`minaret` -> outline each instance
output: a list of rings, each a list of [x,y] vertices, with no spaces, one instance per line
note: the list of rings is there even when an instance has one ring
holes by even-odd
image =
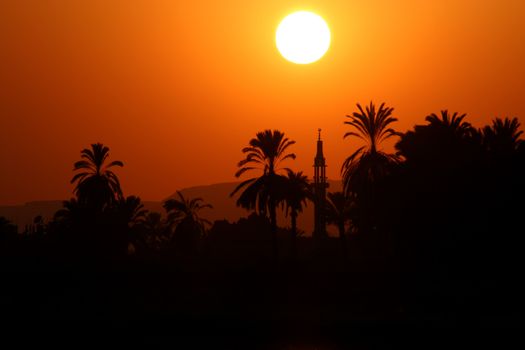
[[[321,139],[321,129],[318,129],[317,152],[314,161],[314,207],[315,205],[314,214],[314,228],[313,237],[322,237],[326,236],[326,220],[325,216],[326,198],[326,190],[328,186],[326,175],[326,168],[325,159],[323,153],[323,142]]]

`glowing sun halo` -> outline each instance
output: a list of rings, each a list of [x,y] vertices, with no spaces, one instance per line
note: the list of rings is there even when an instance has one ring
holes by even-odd
[[[323,18],[311,12],[304,11],[300,11],[291,14],[284,18],[279,25],[276,32],[276,44],[279,51],[284,58],[296,64],[307,64],[312,63],[320,59],[326,52],[330,45],[330,30]]]

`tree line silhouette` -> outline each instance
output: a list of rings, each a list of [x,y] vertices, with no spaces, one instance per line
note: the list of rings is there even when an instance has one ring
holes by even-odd
[[[343,191],[327,193],[326,222],[337,230],[337,237],[327,237],[316,243],[297,229],[297,218],[313,199],[313,188],[303,171],[294,171],[288,165],[297,157],[291,150],[295,143],[279,130],[267,130],[257,133],[242,150],[244,157],[238,164],[236,179],[253,172],[258,175],[242,181],[231,192],[238,206],[247,209],[252,214],[233,223],[223,220],[212,223],[202,217],[204,210],[214,210],[203,198],[187,198],[180,192],[163,203],[166,213],[148,212],[138,196],[125,196],[115,171],[125,163],[109,159],[109,148],[98,142],[81,151],[80,160],[74,164],[74,198],[67,200],[48,223],[38,216],[26,234],[17,234],[17,227],[4,218],[0,218],[1,255],[5,259],[36,257],[55,267],[70,263],[73,269],[96,268],[102,271],[111,266],[154,266],[160,272],[183,266],[194,273],[196,264],[213,261],[227,269],[229,258],[253,269],[252,276],[271,266],[289,266],[282,272],[271,271],[280,278],[264,280],[276,286],[292,271],[302,277],[294,288],[301,289],[307,281],[320,283],[317,287],[309,287],[309,295],[326,294],[320,291],[321,285],[333,292],[340,283],[341,290],[364,298],[368,313],[396,318],[436,316],[451,320],[444,313],[453,312],[456,317],[481,317],[482,308],[492,317],[506,315],[511,308],[518,314],[525,310],[520,282],[525,262],[522,250],[525,242],[522,218],[524,211],[525,147],[518,119],[495,118],[491,124],[477,129],[466,121],[466,115],[445,111],[427,116],[424,122],[403,133],[394,130],[393,108],[371,103],[346,116],[345,124],[348,128],[343,137],[359,147],[341,164]],[[355,301],[342,301],[332,315],[343,309],[348,314],[359,314]],[[397,138],[393,154],[383,150],[382,144],[388,138]],[[337,280],[326,281],[319,271],[337,271]],[[283,211],[289,223],[277,223],[277,212]],[[233,286],[244,284],[239,278],[228,281]],[[239,306],[246,297],[237,295]],[[350,292],[357,284],[361,290]],[[146,282],[145,276],[134,278]]]

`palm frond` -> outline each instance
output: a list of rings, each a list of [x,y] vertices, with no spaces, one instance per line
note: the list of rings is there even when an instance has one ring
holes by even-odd
[[[259,169],[260,168],[252,167],[244,167],[240,169],[235,173],[235,177],[239,177],[246,172],[249,171],[257,169]]]
[[[118,161],[114,161],[107,165],[107,169],[108,168],[115,166],[123,167],[124,165],[124,163],[123,162],[116,160]]]
[[[236,187],[230,194],[230,197],[233,197],[240,189],[253,182],[257,180],[257,178],[253,178],[246,180],[242,182],[238,185]]]

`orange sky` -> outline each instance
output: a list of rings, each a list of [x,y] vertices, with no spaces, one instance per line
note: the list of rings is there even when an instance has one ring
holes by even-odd
[[[234,180],[235,164],[242,158],[241,149],[258,130],[276,127],[298,142],[295,148],[298,158],[291,167],[311,174],[317,127],[323,128],[329,177],[337,179],[342,161],[355,147],[355,143],[342,140],[344,115],[353,112],[356,102],[383,101],[394,107],[400,132],[422,122],[427,114],[444,109],[468,113],[470,120],[476,127],[488,123],[493,116],[517,116],[525,125],[525,20],[525,3],[521,0],[391,0],[289,1],[285,0],[243,1],[65,0],[1,0],[0,8],[0,204],[14,204],[37,199],[61,199],[71,197],[72,166],[82,148],[99,141],[109,145],[113,159],[123,160],[126,166],[119,171],[125,193],[138,195],[147,200],[160,200],[181,187]],[[312,10],[325,18],[332,30],[332,46],[323,59],[311,65],[295,65],[283,59],[275,49],[274,34],[279,21],[290,12],[301,9]]]

